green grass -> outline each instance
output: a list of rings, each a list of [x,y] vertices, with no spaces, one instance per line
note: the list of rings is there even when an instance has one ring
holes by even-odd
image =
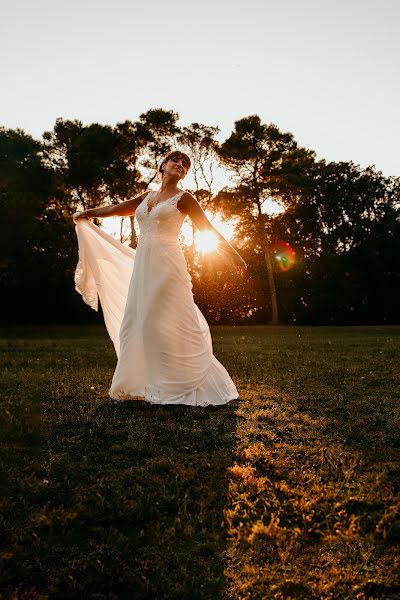
[[[3,598],[233,599],[342,598],[399,598],[399,573],[400,327],[212,327],[214,352],[233,377],[241,398],[222,407],[154,406],[138,400],[115,404],[106,396],[117,358],[104,327],[37,327],[0,330],[2,359],[1,406],[2,471],[1,532]]]

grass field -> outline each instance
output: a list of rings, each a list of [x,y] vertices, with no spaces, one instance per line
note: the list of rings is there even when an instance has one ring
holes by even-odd
[[[239,391],[240,399],[221,407],[155,406],[138,400],[115,404],[106,396],[117,358],[104,327],[52,327],[0,330],[2,446],[1,545],[3,597],[19,599],[59,598],[194,599],[218,599],[399,598],[400,546],[399,490],[400,476],[400,327],[220,327],[211,327],[216,357],[226,366]]]

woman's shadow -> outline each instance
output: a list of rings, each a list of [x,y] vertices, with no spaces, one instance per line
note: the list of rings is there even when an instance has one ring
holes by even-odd
[[[229,484],[228,468],[232,463],[234,453],[238,399],[221,406],[197,407],[150,404],[140,399],[116,403],[108,402],[99,406],[91,415],[86,436],[83,432],[79,454],[90,459],[90,473],[85,491],[91,514],[87,516],[82,537],[91,540],[93,563],[99,558],[104,568],[94,577],[89,573],[88,592],[115,596],[119,598],[209,598],[214,600],[224,597],[225,580],[224,573],[227,542],[223,511]],[[103,559],[105,541],[110,557],[106,565]]]

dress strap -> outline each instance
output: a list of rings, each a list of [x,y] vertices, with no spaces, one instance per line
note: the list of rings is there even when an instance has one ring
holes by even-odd
[[[181,191],[176,194],[176,195],[171,198],[172,202],[172,203],[176,207],[180,199],[185,192],[187,190],[181,190]]]

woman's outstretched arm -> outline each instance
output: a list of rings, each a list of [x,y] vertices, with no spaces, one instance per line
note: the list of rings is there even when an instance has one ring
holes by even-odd
[[[80,213],[75,219],[83,219],[102,218],[114,216],[133,216],[137,208],[148,192],[144,192],[144,193],[132,199],[113,205],[88,209]]]
[[[192,221],[200,231],[212,231],[217,236],[219,243],[219,247],[221,251],[227,254],[239,273],[243,276],[245,271],[247,268],[247,264],[236,250],[210,222],[197,200],[193,195],[188,192],[186,192],[182,195],[180,203],[184,212],[189,215]]]

